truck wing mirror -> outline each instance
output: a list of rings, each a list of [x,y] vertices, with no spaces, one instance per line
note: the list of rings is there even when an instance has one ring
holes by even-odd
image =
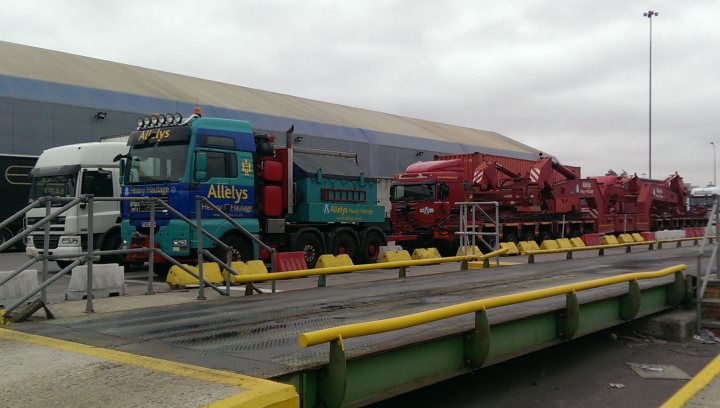
[[[205,152],[198,152],[196,156],[195,171],[195,181],[205,181],[207,174],[206,168],[207,164],[207,156]]]

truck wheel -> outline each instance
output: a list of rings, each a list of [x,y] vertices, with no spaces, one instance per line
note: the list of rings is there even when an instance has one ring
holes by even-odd
[[[1,230],[0,228],[0,245],[1,245],[8,241],[12,238],[12,232],[10,229],[6,228],[2,228]]]
[[[113,250],[122,249],[122,244],[120,236],[118,231],[116,231],[107,236],[106,236],[101,245],[101,250]],[[100,257],[100,263],[116,263],[121,266],[125,265],[126,260],[124,255],[119,254],[117,255],[105,255]]]
[[[373,230],[369,230],[363,235],[362,242],[363,253],[362,254],[364,258],[360,262],[367,263],[373,263],[377,262],[377,259],[380,252],[380,247],[387,245],[387,241],[385,236],[381,232]]]
[[[321,241],[317,235],[312,233],[307,232],[301,234],[296,241],[293,250],[296,251],[303,251],[307,268],[310,269],[314,268],[320,255],[324,253]]]
[[[517,236],[514,234],[506,234],[504,237],[503,243],[504,242],[505,242],[517,244],[518,240]]]
[[[343,254],[347,254],[353,261],[353,262],[357,262],[359,244],[355,236],[354,236],[348,231],[342,231],[335,234],[332,240],[331,249],[332,254],[337,255]]]
[[[70,265],[72,262],[73,261],[61,260],[63,261],[60,260],[56,261],[57,264],[60,269],[63,269]]]
[[[550,240],[554,238],[550,232],[541,232],[539,236],[538,241],[541,245],[545,240]]]
[[[236,251],[232,258],[233,261],[241,261],[245,262],[254,259],[253,254],[252,247],[247,240],[235,233],[230,233],[222,237],[221,241],[230,246]],[[215,247],[212,252],[217,257],[222,260],[226,260],[226,256],[222,248],[218,247]]]
[[[153,267],[153,270],[154,274],[158,276],[158,281],[162,281],[165,282],[167,278],[170,268],[174,265],[170,263],[155,263]]]

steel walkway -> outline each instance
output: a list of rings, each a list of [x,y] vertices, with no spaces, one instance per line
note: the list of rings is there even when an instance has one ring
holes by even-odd
[[[318,402],[318,393],[328,360],[328,346],[322,345],[301,349],[296,338],[301,332],[413,313],[467,301],[633,272],[657,270],[682,263],[687,264],[687,274],[695,274],[697,247],[682,247],[581,259],[520,265],[509,268],[471,270],[413,277],[411,270],[408,278],[350,284],[247,297],[234,297],[167,307],[158,307],[100,315],[88,315],[38,323],[24,323],[12,327],[17,330],[111,349],[291,383],[298,389],[305,406],[311,406]],[[432,353],[454,346],[455,338],[474,328],[474,316],[466,315],[400,331],[345,340],[347,359],[362,362],[355,369],[362,378],[377,377],[367,366],[386,364],[385,352],[406,353],[399,360],[416,361],[422,378],[411,378],[402,364],[389,363],[387,376],[400,376],[399,383],[384,376],[366,379],[374,383],[348,391],[347,405],[365,404],[462,373],[463,368],[446,368],[445,358]],[[490,324],[501,329],[505,344],[498,345],[484,365],[495,363],[563,341],[558,338],[548,340],[536,333],[556,330],[547,316],[554,316],[565,307],[565,297],[557,297],[487,311]],[[644,300],[638,316],[650,314],[669,307],[658,288],[673,281],[673,276],[658,280],[640,282],[640,288],[649,294],[649,303]],[[588,306],[590,319],[581,317],[580,335],[621,323],[623,319],[601,308]],[[628,290],[627,283],[577,293],[581,305],[601,304],[604,300],[623,296]]]

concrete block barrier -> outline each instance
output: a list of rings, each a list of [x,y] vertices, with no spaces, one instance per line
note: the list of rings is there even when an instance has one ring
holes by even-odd
[[[93,297],[97,298],[100,297],[119,296],[125,294],[124,272],[124,268],[117,264],[98,264],[93,266]],[[74,268],[72,271],[68,288],[66,291],[66,300],[80,300],[86,298],[87,294],[87,265],[81,265]]]
[[[0,287],[0,307],[5,307],[10,305],[37,288],[39,285],[37,270],[32,269],[23,271]],[[0,271],[0,279],[4,279],[13,272],[12,271]],[[36,296],[28,300],[28,302],[32,302],[37,296]]]

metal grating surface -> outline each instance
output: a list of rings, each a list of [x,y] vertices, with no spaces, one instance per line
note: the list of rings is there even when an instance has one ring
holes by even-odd
[[[344,285],[293,291],[248,297],[234,297],[181,305],[143,309],[106,315],[90,315],[55,321],[51,324],[17,325],[16,329],[192,364],[235,371],[260,377],[271,378],[325,364],[328,358],[328,345],[321,345],[303,349],[297,345],[297,334],[306,331],[396,316],[477,299],[630,272],[655,270],[681,263],[693,266],[696,249],[689,247],[657,251],[579,259],[569,262],[547,262],[489,271],[475,270]],[[471,314],[410,329],[345,340],[348,357],[372,353],[469,329],[473,321]],[[564,306],[563,297],[488,311],[491,322],[495,323],[523,317]],[[587,293],[582,291],[580,302],[626,292],[627,285],[616,285]]]

